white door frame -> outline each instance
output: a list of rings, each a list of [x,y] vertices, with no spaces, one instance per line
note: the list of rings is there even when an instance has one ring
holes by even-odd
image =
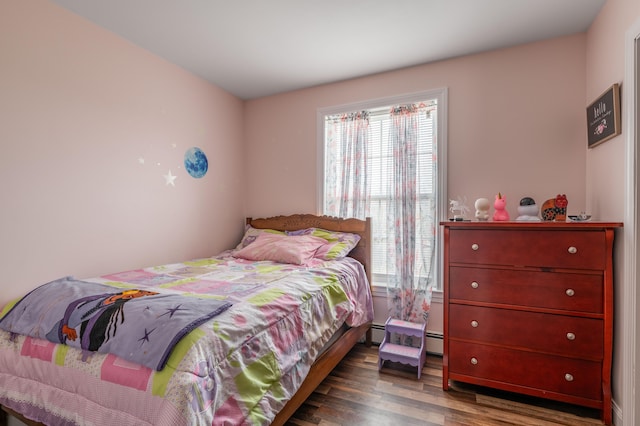
[[[627,162],[626,185],[626,202],[624,232],[624,252],[623,307],[624,317],[622,327],[622,382],[623,395],[620,395],[622,404],[622,424],[632,426],[637,424],[636,393],[640,385],[640,372],[636,368],[640,363],[638,345],[640,341],[640,329],[637,325],[638,316],[636,309],[640,307],[640,292],[636,292],[637,278],[637,267],[640,252],[636,249],[640,243],[638,233],[640,216],[638,210],[638,196],[637,192],[640,188],[640,177],[638,173],[638,164],[640,164],[640,150],[636,149],[639,139],[639,121],[636,117],[640,110],[640,19],[627,30],[625,37],[625,77],[623,86],[624,114],[624,131],[626,143]]]

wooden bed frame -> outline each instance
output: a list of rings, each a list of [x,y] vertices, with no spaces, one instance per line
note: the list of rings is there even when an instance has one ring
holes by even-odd
[[[291,215],[257,219],[247,218],[246,223],[257,229],[271,229],[283,231],[292,231],[314,227],[334,231],[353,233],[360,235],[361,239],[358,244],[349,255],[363,264],[368,279],[371,286],[371,220],[345,219],[307,214]],[[365,336],[365,343],[370,347],[372,334],[370,322],[357,327],[349,328],[325,350],[312,366],[306,378],[296,393],[276,416],[271,424],[277,426],[285,423],[362,337]],[[4,426],[8,423],[5,412],[18,419],[29,426],[37,426],[42,424],[26,418],[19,413],[0,405],[0,426]]]

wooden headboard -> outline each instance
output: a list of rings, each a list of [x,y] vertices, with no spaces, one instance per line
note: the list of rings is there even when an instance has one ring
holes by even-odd
[[[370,286],[372,282],[371,277],[371,219],[362,220],[353,218],[344,219],[328,216],[318,216],[310,214],[294,214],[294,215],[255,219],[251,218],[246,218],[246,223],[255,228],[262,229],[272,229],[282,231],[294,231],[314,227],[328,230],[358,234],[361,238],[358,244],[351,252],[349,256],[357,260],[363,264]]]

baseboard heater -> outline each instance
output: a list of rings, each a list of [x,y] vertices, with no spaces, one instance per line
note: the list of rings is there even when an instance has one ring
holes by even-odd
[[[427,331],[426,336],[427,353],[437,355],[443,355],[443,334]],[[384,337],[384,324],[378,324],[374,323],[372,326],[372,340],[374,345],[379,345]]]

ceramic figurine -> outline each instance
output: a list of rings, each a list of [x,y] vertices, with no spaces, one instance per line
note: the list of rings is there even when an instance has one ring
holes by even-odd
[[[485,198],[480,198],[476,200],[474,205],[476,209],[475,216],[478,221],[488,221],[490,214],[489,212],[490,208],[490,201]]]
[[[494,205],[495,213],[494,211],[493,220],[496,221],[509,221],[510,219],[509,214],[506,209],[506,197],[503,197],[500,192],[495,198]]]
[[[530,197],[525,197],[520,200],[520,203],[517,209],[519,216],[515,219],[518,221],[538,221],[542,220],[538,217],[538,207],[536,204],[534,199]]]
[[[542,206],[541,214],[544,221],[566,221],[566,214],[568,203],[567,198],[565,194],[558,194],[554,199],[550,199],[544,202]]]

